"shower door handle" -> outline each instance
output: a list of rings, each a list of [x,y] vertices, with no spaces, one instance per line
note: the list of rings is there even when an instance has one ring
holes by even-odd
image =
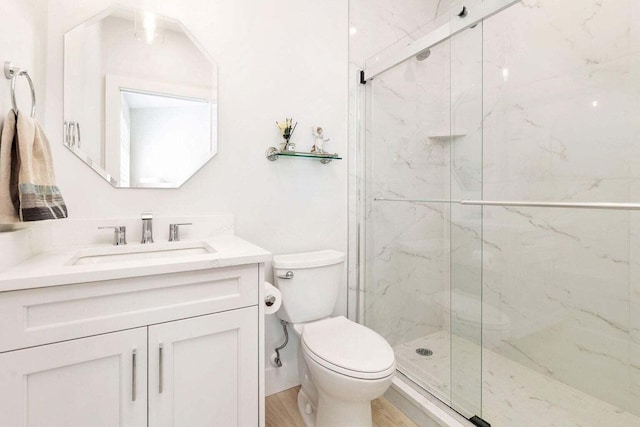
[[[619,210],[640,210],[640,203],[611,203],[589,202],[555,202],[551,201],[547,202],[527,201],[518,201],[474,200],[462,200],[458,203],[462,205],[491,206],[506,207],[531,207],[554,208],[592,209]]]

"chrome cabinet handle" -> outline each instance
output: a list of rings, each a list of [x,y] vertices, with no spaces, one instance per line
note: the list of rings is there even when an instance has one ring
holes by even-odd
[[[135,348],[132,352],[132,401],[136,402],[136,392],[137,387],[136,380],[137,358],[137,351]]]
[[[161,394],[163,391],[163,344],[160,344],[159,347],[159,393]]]
[[[291,279],[295,276],[294,275],[293,271],[287,271],[285,275],[277,275],[276,274],[277,278],[284,279]]]

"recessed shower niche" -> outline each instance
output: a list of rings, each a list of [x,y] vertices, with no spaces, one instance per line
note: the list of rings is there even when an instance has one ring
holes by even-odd
[[[64,144],[86,164],[117,188],[178,188],[217,153],[217,65],[182,23],[169,17],[141,10],[112,7],[67,32],[64,37]]]

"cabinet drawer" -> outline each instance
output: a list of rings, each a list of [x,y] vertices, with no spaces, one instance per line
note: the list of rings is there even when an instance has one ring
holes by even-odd
[[[257,304],[259,292],[259,269],[258,264],[104,281],[0,293],[0,352],[146,325],[233,309]]]

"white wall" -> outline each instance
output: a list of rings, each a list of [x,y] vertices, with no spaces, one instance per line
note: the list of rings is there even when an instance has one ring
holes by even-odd
[[[25,1],[7,0],[0,0],[0,26],[2,30],[0,38],[0,67],[4,67],[4,61],[12,61],[14,65],[28,70],[34,82],[38,96],[39,108],[36,116],[41,120],[44,116],[42,105],[44,101],[44,56],[45,42],[43,38],[46,8],[46,2],[38,0]],[[30,243],[31,232],[27,230],[17,230],[19,231],[0,232],[0,269],[13,264],[31,255],[33,249]],[[0,73],[0,129],[6,116],[12,107],[10,92],[10,81],[4,78],[3,69]],[[31,106],[28,85],[25,79],[21,78],[17,83],[17,98],[19,108],[29,111]],[[0,231],[7,228],[0,224]]]
[[[330,139],[327,149],[344,154],[347,148],[347,25],[348,3],[340,0],[314,1],[276,0],[200,1],[196,0],[128,1],[123,3],[145,7],[181,20],[219,63],[219,154],[179,190],[115,190],[62,145],[62,95],[63,33],[108,6],[108,0],[86,0],[78,1],[50,0],[47,35],[46,112],[45,128],[50,138],[58,179],[72,218],[127,217],[149,209],[158,215],[200,215],[217,212],[228,212],[235,215],[236,234],[275,253],[281,253],[329,248],[343,251],[347,250],[347,161],[335,161],[327,165],[309,160],[287,159],[270,162],[263,157],[265,149],[280,142],[275,121],[292,116],[299,122],[294,138],[299,149],[310,148],[313,142],[310,130],[313,125],[321,125]],[[285,377],[296,370],[295,361],[297,343],[294,338],[284,353],[284,367],[275,375],[267,374],[268,378]],[[266,328],[266,347],[271,350],[282,338],[278,323],[271,317]],[[346,313],[346,271],[343,291],[336,307],[338,313]],[[267,390],[277,390],[279,385],[268,381]],[[175,72],[186,72],[177,63]]]
[[[5,61],[11,61],[17,66],[29,70],[39,95],[43,95],[43,61],[44,41],[42,37],[46,3],[41,0],[20,1],[12,0],[0,0],[0,24],[2,28],[0,39],[0,65],[3,69]],[[3,122],[11,106],[10,89],[10,82],[4,78],[4,69],[0,73],[0,122]],[[26,80],[22,78],[17,83],[17,94],[19,107],[28,111],[30,107],[30,96]],[[38,114],[40,118],[44,117],[42,107]]]

